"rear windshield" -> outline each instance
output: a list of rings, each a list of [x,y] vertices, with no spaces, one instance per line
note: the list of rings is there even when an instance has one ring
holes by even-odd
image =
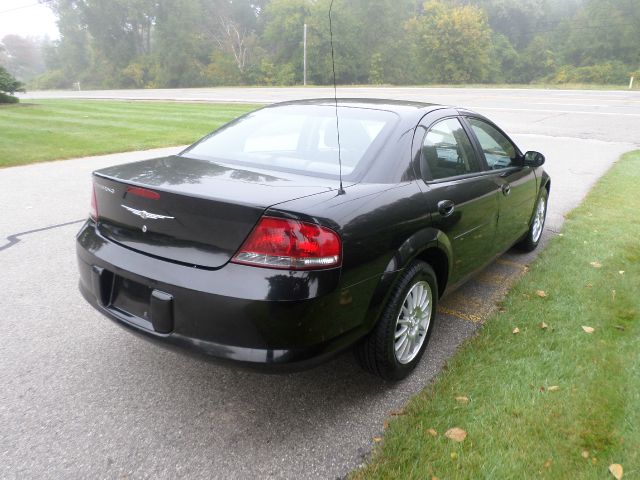
[[[335,107],[320,105],[290,105],[263,109],[240,118],[206,137],[183,153],[184,156],[235,163],[247,164],[258,167],[321,176],[337,176],[339,172],[338,155],[338,142]],[[338,112],[343,176],[348,177],[365,163],[368,156],[375,151],[397,119],[395,114],[388,111],[348,107],[339,107]]]

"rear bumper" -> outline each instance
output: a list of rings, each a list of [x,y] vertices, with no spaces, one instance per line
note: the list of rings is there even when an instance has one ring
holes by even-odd
[[[209,357],[237,361],[248,365],[293,368],[304,368],[319,363],[350,346],[366,333],[363,323],[364,312],[357,312],[352,302],[341,302],[340,269],[309,272],[292,272],[229,264],[218,270],[206,270],[165,261],[139,253],[108,240],[98,234],[90,220],[82,228],[77,238],[77,253],[80,276],[79,288],[85,299],[100,312],[120,325],[160,344],[203,354]],[[151,294],[148,311],[138,315],[126,311],[113,302],[117,291],[116,284],[123,279],[139,285]]]

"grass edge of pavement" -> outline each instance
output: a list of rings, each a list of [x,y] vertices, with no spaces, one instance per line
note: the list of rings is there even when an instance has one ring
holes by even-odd
[[[593,188],[581,205],[568,214],[562,233],[554,238],[509,292],[498,310],[490,317],[477,335],[464,344],[430,386],[410,399],[403,411],[389,419],[386,431],[367,464],[352,473],[350,479],[389,478],[578,478],[614,478],[608,471],[610,463],[622,464],[626,478],[640,478],[640,353],[636,347],[640,332],[640,300],[636,292],[640,283],[640,197],[635,186],[640,182],[640,151],[626,153]],[[467,437],[458,443],[444,434],[452,428],[463,429]],[[582,327],[592,327],[594,332],[588,334]]]

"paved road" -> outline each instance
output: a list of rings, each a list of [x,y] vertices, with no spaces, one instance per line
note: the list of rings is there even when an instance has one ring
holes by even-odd
[[[283,376],[267,376],[203,362],[157,348],[120,329],[87,307],[77,292],[73,237],[88,209],[90,171],[103,166],[165,154],[176,148],[50,163],[0,170],[0,327],[4,333],[0,359],[0,478],[334,478],[343,476],[363,461],[373,444],[372,437],[381,434],[384,420],[430,381],[460,344],[469,337],[531,257],[509,252],[443,303],[441,316],[428,351],[414,375],[393,386],[361,372],[349,354],[311,371]],[[634,144],[597,140],[594,132],[627,124],[628,139],[640,128],[640,107],[626,109],[637,116],[583,116],[585,134],[572,133],[574,116],[568,114],[566,124],[558,126],[554,136],[539,133],[533,120],[530,133],[519,120],[502,122],[524,149],[539,149],[547,154],[547,168],[554,180],[545,242],[561,227],[564,214],[579,203],[591,186],[622,152],[634,148]],[[582,95],[585,103],[597,104],[603,92],[571,92]],[[557,112],[567,107],[550,105]]]
[[[640,141],[640,91],[604,91],[466,88],[380,87],[357,88],[353,87],[338,87],[338,96],[345,98],[388,98],[437,103],[467,107],[488,115],[502,125],[506,125],[512,133],[534,133],[556,137],[563,136],[619,142]],[[24,98],[84,98],[138,100],[158,100],[269,103],[295,99],[333,97],[333,89],[325,87],[301,87],[297,88],[244,88],[156,89],[75,92],[69,91],[35,92],[24,94]]]

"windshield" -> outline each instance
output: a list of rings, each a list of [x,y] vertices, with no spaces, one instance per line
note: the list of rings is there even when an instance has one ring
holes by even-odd
[[[291,171],[299,173],[324,176],[339,176],[338,142],[335,107],[320,105],[287,105],[259,110],[237,120],[206,137],[187,150],[183,155],[196,158],[246,164],[264,168]],[[342,174],[347,177],[356,170],[363,160],[385,136],[385,132],[390,129],[398,116],[388,111],[348,107],[338,107],[342,166]]]

